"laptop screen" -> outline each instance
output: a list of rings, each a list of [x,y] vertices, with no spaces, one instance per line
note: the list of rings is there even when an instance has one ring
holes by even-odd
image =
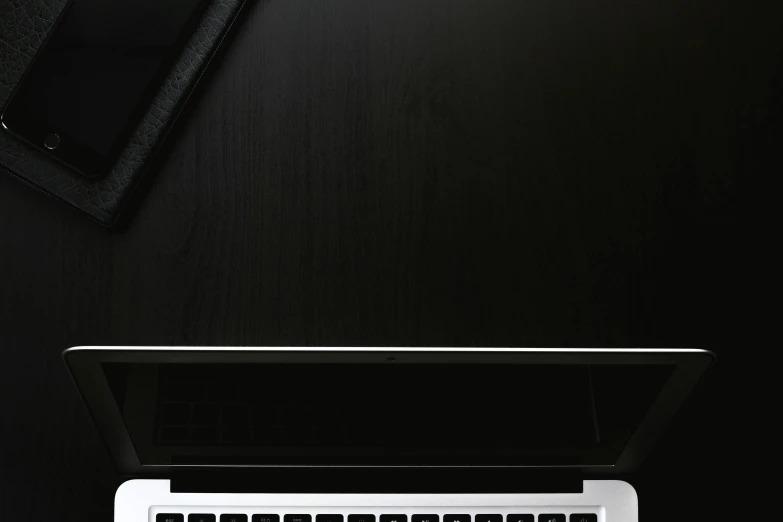
[[[142,465],[542,465],[597,466],[614,464],[675,368],[671,365],[439,364],[178,363],[103,363],[102,367],[113,396]]]

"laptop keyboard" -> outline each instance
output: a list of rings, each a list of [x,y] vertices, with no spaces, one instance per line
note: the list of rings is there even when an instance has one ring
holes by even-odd
[[[246,513],[188,513],[158,513],[154,522],[281,522],[280,514]],[[594,513],[553,513],[525,513],[509,514],[505,516],[505,522],[598,522],[598,515]],[[500,514],[446,514],[442,516],[438,514],[424,514],[411,514],[409,522],[458,522],[504,522],[504,516]],[[345,522],[345,516],[341,514],[317,514],[314,521],[311,514],[283,514],[283,522]],[[408,514],[382,514],[377,517],[374,514],[348,514],[346,522],[377,522],[377,518],[384,522],[408,522]]]

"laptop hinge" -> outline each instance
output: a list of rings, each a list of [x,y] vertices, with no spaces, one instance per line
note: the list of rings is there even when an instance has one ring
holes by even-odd
[[[580,470],[549,470],[525,468],[397,468],[294,467],[290,468],[269,468],[252,470],[210,469],[174,473],[171,477],[171,493],[581,493],[583,484]]]

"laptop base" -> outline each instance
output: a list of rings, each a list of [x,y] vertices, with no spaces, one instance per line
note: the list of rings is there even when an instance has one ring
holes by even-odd
[[[318,522],[319,516],[336,515],[330,522],[340,519],[350,522],[379,522],[382,515],[398,515],[395,522],[460,522],[467,520],[474,522],[529,522],[638,522],[638,502],[635,490],[627,482],[612,480],[585,480],[581,493],[466,494],[328,494],[196,493],[172,493],[170,481],[166,479],[134,479],[121,484],[115,496],[115,522],[200,522],[190,515],[208,515],[202,522],[213,520],[223,522],[252,522],[256,514],[256,522]],[[364,516],[364,520],[357,520],[356,515]]]

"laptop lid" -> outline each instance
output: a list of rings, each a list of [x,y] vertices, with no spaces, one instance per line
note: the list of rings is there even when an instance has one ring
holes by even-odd
[[[297,468],[302,466],[433,467],[510,467],[618,473],[630,471],[638,465],[714,357],[709,351],[688,349],[380,348],[74,347],[62,354],[120,473],[132,475],[169,474],[180,470]]]

